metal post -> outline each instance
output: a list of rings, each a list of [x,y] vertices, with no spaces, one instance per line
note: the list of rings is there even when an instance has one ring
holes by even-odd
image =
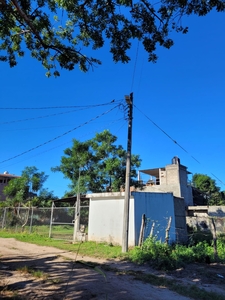
[[[51,214],[50,223],[49,234],[49,238],[51,238],[52,231],[52,227],[53,215],[54,205],[54,201],[52,201]]]
[[[131,155],[132,135],[132,129],[133,109],[133,93],[131,93],[130,96],[125,96],[126,101],[128,105],[128,133],[127,148],[126,169],[125,193],[124,204],[123,226],[122,245],[122,252],[127,252],[128,250],[128,245],[129,225],[129,214],[130,194],[130,179],[131,159]]]

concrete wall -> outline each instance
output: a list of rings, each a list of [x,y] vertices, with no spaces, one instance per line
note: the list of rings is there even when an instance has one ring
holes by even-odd
[[[149,236],[153,223],[155,223],[153,235],[157,237],[158,240],[165,241],[165,231],[168,223],[169,217],[172,217],[171,229],[169,234],[170,236],[170,242],[174,241],[176,240],[175,221],[174,205],[174,201],[172,193],[159,193],[137,192],[132,192],[132,196],[133,196],[135,200],[134,205],[134,209],[135,215],[134,219],[136,231],[135,232],[135,239],[136,245],[138,242],[142,218],[142,214],[145,214],[147,219],[147,226],[145,232],[145,238]]]
[[[152,185],[144,187],[144,191],[147,192],[163,193],[162,192],[168,193],[172,193],[176,197],[183,197],[185,202],[185,206],[193,205],[193,201],[192,190],[191,186],[188,185],[187,168],[184,166],[177,164],[169,164],[171,165],[166,165],[165,169],[159,169],[159,176],[160,176],[159,180],[160,184],[158,185]]]
[[[123,219],[124,203],[124,192],[122,193],[112,193],[94,194],[90,194],[86,196],[90,198],[89,218],[88,231],[88,240],[91,241],[105,242],[115,244],[121,244],[122,240]],[[129,246],[135,246],[134,221],[134,200],[132,196],[130,200],[129,220],[130,218],[129,227]]]
[[[187,230],[186,217],[185,203],[183,198],[180,198],[174,197],[174,203],[175,219],[176,237],[176,241],[180,243],[186,243],[188,240]]]
[[[155,225],[153,234],[161,241],[165,241],[165,231],[168,224],[169,217],[172,217],[171,228],[169,234],[170,238],[170,242],[177,240],[177,234],[176,225],[182,227],[185,222],[185,218],[184,205],[179,204],[177,207],[177,213],[175,214],[175,201],[172,193],[159,193],[137,192],[133,192],[130,200],[129,223],[129,246],[133,246],[138,244],[142,218],[142,215],[145,214],[147,219],[147,226],[145,232],[145,239],[149,234],[154,222]],[[90,200],[88,235],[88,240],[111,243],[114,244],[122,244],[123,221],[124,201],[124,193],[105,193],[101,194],[90,194],[86,196],[91,199]],[[183,213],[183,223],[179,218],[182,218]],[[183,199],[180,200],[183,204]],[[176,220],[176,214],[178,219]]]
[[[212,220],[213,218],[216,226],[217,233],[221,233],[225,234],[225,206],[191,206],[193,207],[188,207],[188,216],[186,217],[186,221],[189,226],[203,231],[207,230],[211,231],[212,230],[211,225],[212,227]]]

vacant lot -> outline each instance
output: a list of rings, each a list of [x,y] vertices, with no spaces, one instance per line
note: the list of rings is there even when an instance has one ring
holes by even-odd
[[[85,299],[107,299],[120,300],[127,299],[131,300],[148,299],[186,300],[191,299],[168,289],[169,285],[153,284],[145,283],[147,275],[161,278],[165,278],[180,285],[182,294],[182,287],[192,286],[201,288],[211,292],[215,292],[225,299],[225,267],[217,264],[209,265],[194,264],[186,268],[167,273],[160,272],[153,270],[147,266],[137,266],[131,263],[118,261],[109,261],[77,256],[73,253],[50,247],[39,246],[18,241],[12,238],[4,239],[0,237],[0,299]]]

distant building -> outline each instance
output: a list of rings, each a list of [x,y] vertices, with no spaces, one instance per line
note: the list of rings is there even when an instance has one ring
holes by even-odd
[[[6,170],[2,175],[0,172],[0,201],[2,201],[6,200],[6,196],[4,195],[3,190],[8,184],[11,179],[17,178],[20,177],[12,174],[9,174]]]
[[[192,186],[188,183],[188,174],[192,174],[187,170],[187,167],[180,164],[180,160],[177,156],[172,159],[172,164],[167,165],[164,167],[152,169],[140,170],[139,173],[149,174],[150,178],[143,186],[143,191],[146,192],[167,192],[165,193],[171,192],[176,197],[180,197],[184,198],[185,206],[192,206],[193,204]]]

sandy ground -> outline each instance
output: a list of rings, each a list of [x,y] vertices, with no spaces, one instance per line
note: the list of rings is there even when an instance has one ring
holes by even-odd
[[[207,266],[207,271],[203,265],[190,266],[184,270],[177,270],[169,274],[165,274],[154,270],[147,266],[138,266],[131,263],[116,261],[109,261],[85,257],[76,256],[76,254],[50,247],[46,247],[20,242],[12,238],[8,239],[0,238],[0,299],[50,299],[58,299],[63,300],[76,299],[80,299],[135,300],[141,299],[164,300],[187,300],[191,298],[184,297],[171,291],[164,287],[151,285],[135,279],[135,276],[121,274],[118,270],[125,271],[129,270],[164,276],[174,279],[179,280],[181,284],[195,284],[210,291],[214,291],[225,295],[225,267],[220,265]],[[33,270],[40,270],[47,274],[46,278],[37,279],[28,273],[21,272],[19,269],[25,266],[29,267]],[[98,268],[90,267],[90,261],[98,264]],[[108,271],[106,266],[109,266]]]

